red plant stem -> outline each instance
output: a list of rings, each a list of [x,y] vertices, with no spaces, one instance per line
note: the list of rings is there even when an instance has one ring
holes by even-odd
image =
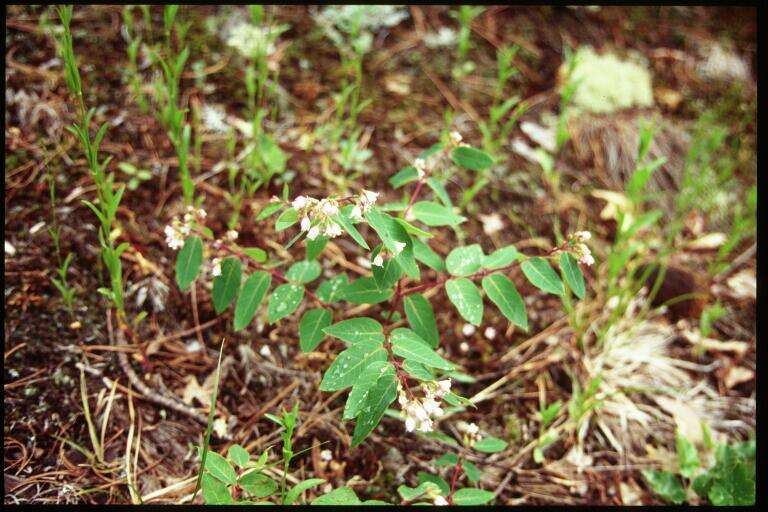
[[[434,281],[425,283],[409,288],[404,289],[401,293],[401,295],[406,296],[418,292],[424,291],[441,285],[453,277],[447,274]],[[484,277],[493,273],[506,271],[512,268],[518,262],[514,262],[509,265],[495,269],[485,269],[481,270],[476,273],[465,277],[471,280]]]
[[[454,467],[453,475],[452,475],[450,491],[449,495],[447,498],[449,505],[453,505],[453,497],[455,490],[455,488],[461,468],[461,461],[462,455],[460,452],[457,457],[457,461]]]
[[[417,184],[413,194],[410,199],[407,207],[403,214],[403,218],[405,219],[416,200],[427,177],[426,173],[425,176],[420,179]]]

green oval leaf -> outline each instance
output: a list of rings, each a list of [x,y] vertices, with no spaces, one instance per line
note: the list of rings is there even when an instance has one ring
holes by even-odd
[[[373,277],[363,277],[344,285],[342,289],[339,293],[339,298],[347,301],[353,304],[375,304],[385,301],[390,298],[393,293],[393,289],[380,289]]]
[[[227,453],[230,460],[240,468],[244,468],[247,466],[249,459],[249,454],[242,446],[238,444],[233,444],[229,449]]]
[[[233,499],[229,489],[226,484],[213,477],[209,472],[202,475],[201,481],[201,485],[204,503],[207,505],[212,505],[233,504]]]
[[[484,277],[482,281],[482,286],[488,297],[499,309],[504,316],[512,323],[526,330],[528,329],[527,316],[524,303],[516,288],[511,280],[502,274],[496,273]]]
[[[374,319],[367,317],[357,317],[338,322],[324,329],[325,334],[338,338],[348,343],[353,344],[363,342],[379,343],[380,344],[384,342],[383,326]]]
[[[293,284],[284,284],[277,287],[270,296],[268,302],[268,319],[269,323],[273,323],[293,313],[298,307],[304,295],[304,286]]]
[[[437,347],[439,343],[439,335],[433,309],[429,301],[417,292],[404,298],[404,308],[410,327],[433,348]]]
[[[422,364],[411,360],[404,360],[402,366],[403,370],[410,376],[421,381],[435,381],[435,376],[431,370]]]
[[[340,214],[333,217],[333,219],[340,227],[346,231],[355,242],[366,250],[370,250],[369,246],[365,240],[356,228],[350,219],[344,215]]]
[[[456,491],[453,496],[453,503],[456,505],[481,505],[490,502],[494,496],[493,492],[475,488],[464,488]]]
[[[309,352],[313,350],[318,346],[325,336],[323,330],[331,324],[332,320],[332,315],[330,311],[322,308],[317,308],[306,311],[302,317],[299,325],[300,345],[303,352]]]
[[[278,487],[276,482],[266,475],[257,471],[253,471],[244,475],[240,479],[239,484],[250,496],[257,498],[262,498],[270,496],[274,494]]]
[[[473,282],[466,278],[459,278],[446,281],[445,286],[446,291],[449,298],[463,318],[468,322],[479,327],[482,321],[483,311],[483,304],[482,297],[478,288]]]
[[[237,476],[235,471],[228,461],[224,457],[217,453],[209,450],[205,462],[205,468],[213,476],[217,479],[229,485],[237,485]]]
[[[521,263],[521,269],[528,280],[535,286],[543,291],[557,295],[562,295],[564,292],[563,283],[549,264],[546,259],[539,257],[533,257]]]
[[[434,202],[424,201],[420,201],[413,204],[412,211],[415,218],[428,226],[454,226],[462,223],[466,221],[466,217],[455,214],[450,208]]]
[[[348,282],[348,278],[344,272],[322,282],[318,287],[315,293],[324,303],[329,304],[336,302],[340,298],[340,294],[343,288]]]
[[[436,253],[425,243],[417,239],[413,239],[414,255],[416,259],[428,267],[438,272],[445,272],[445,264],[440,256]]]
[[[400,218],[394,218],[395,221],[403,227],[408,234],[426,238],[432,238],[433,235],[427,231],[418,228],[412,224],[405,220]]]
[[[353,490],[347,487],[341,487],[314,499],[311,503],[311,505],[355,505],[361,502]]]
[[[283,505],[293,505],[300,495],[305,491],[311,488],[322,484],[326,482],[326,480],[319,478],[309,478],[311,479],[304,480],[298,483],[292,488],[290,490],[283,501]]]
[[[392,345],[392,352],[404,359],[423,364],[427,366],[446,370],[450,370],[454,368],[453,364],[443,358],[430,348],[426,341],[419,337],[415,332],[410,329],[404,328],[398,328],[393,330],[390,336],[390,341]]]
[[[559,264],[564,278],[569,287],[578,298],[583,299],[585,294],[585,283],[583,275],[577,261],[575,259],[570,253],[563,252],[560,257]]]
[[[244,248],[242,249],[245,254],[258,263],[262,263],[266,260],[267,254],[263,249],[256,247],[252,247],[248,248]]]
[[[215,310],[217,314],[221,314],[234,299],[241,285],[241,263],[237,258],[231,257],[227,257],[221,263],[221,274],[213,279],[212,299]]]
[[[186,291],[197,276],[201,266],[202,260],[202,240],[197,236],[191,236],[186,240],[184,245],[177,255],[175,270],[176,270],[176,280],[179,287],[182,291]]]
[[[484,437],[478,441],[472,446],[475,450],[486,453],[496,453],[502,451],[506,448],[508,444],[507,442],[497,438],[488,436],[490,437]]]
[[[234,330],[239,331],[246,327],[251,321],[255,313],[256,309],[263,299],[271,283],[271,276],[268,272],[258,271],[248,277],[242,287],[236,303],[234,319]]]
[[[343,419],[350,419],[355,418],[362,409],[366,402],[369,392],[376,384],[379,378],[389,371],[394,377],[395,371],[393,366],[386,361],[374,361],[365,368],[353,386],[348,397],[343,414]]]
[[[679,471],[682,476],[686,478],[692,479],[700,464],[700,462],[696,447],[684,436],[680,432],[676,432],[676,443],[678,459]]]
[[[318,278],[322,272],[322,268],[319,262],[313,260],[309,261],[301,261],[294,264],[289,268],[285,275],[287,279],[295,283],[302,284],[308,283]]]
[[[305,239],[306,253],[306,260],[315,260],[326,246],[328,241],[328,238],[324,236],[318,236],[315,240]]]
[[[478,171],[488,168],[493,164],[493,158],[486,153],[478,149],[466,146],[461,146],[452,150],[451,155],[452,161],[456,164],[467,169]]]
[[[397,395],[397,381],[394,371],[385,371],[378,379],[370,392],[366,394],[364,405],[361,407],[361,411],[357,417],[351,447],[357,447],[379,423],[387,408],[395,399]]]
[[[472,275],[480,270],[485,258],[485,256],[479,244],[474,244],[467,246],[454,248],[448,255],[446,259],[446,268],[451,275],[462,277]]]
[[[419,270],[414,258],[413,249],[413,240],[402,225],[397,222],[394,218],[387,214],[380,212],[376,207],[365,213],[365,217],[369,224],[378,234],[384,245],[391,254],[398,254],[395,258],[406,273],[411,277],[415,279],[419,278]]]
[[[283,207],[283,203],[277,202],[275,203],[268,203],[259,213],[256,217],[255,221],[260,221],[265,219],[271,216]]]
[[[376,282],[379,289],[386,289],[394,286],[403,273],[402,269],[395,259],[390,258],[385,260],[382,267],[374,265],[372,267],[372,271],[374,279]]]
[[[408,183],[418,180],[418,174],[416,170],[413,166],[407,166],[394,175],[389,179],[389,184],[395,189],[399,188],[403,186]]]
[[[290,227],[298,222],[298,213],[296,209],[292,208],[289,208],[284,211],[281,214],[277,219],[275,223],[275,230],[279,232],[284,230]]]
[[[675,504],[680,504],[684,502],[686,498],[686,493],[677,476],[670,472],[653,470],[643,470],[642,473],[648,482],[652,490],[662,498]]]
[[[482,266],[487,269],[492,270],[508,266],[521,257],[515,247],[510,245],[511,246],[504,247],[495,251],[489,255],[485,256]]]
[[[320,391],[337,391],[354,385],[365,368],[374,361],[387,361],[387,353],[380,343],[366,341],[357,343],[340,353],[330,366],[326,371],[321,382],[320,387]]]

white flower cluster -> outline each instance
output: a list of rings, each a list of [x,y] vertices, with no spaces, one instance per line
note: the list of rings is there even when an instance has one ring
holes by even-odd
[[[212,277],[217,277],[221,275],[221,258],[215,257],[211,262],[211,270],[210,270]]]
[[[418,178],[422,179],[427,175],[429,170],[434,167],[435,163],[434,158],[416,158],[413,163],[413,167],[415,168]],[[463,143],[463,136],[456,130],[450,132],[449,136],[450,140],[450,144],[454,147],[465,146],[468,144]]]
[[[356,204],[350,212],[350,219],[357,221],[363,221],[363,214],[369,211],[375,204],[378,199],[379,193],[367,190],[363,190],[361,194],[358,197],[358,204]]]
[[[388,251],[383,247],[378,254],[374,258],[371,263],[374,266],[383,267]],[[392,257],[398,256],[403,250],[406,246],[406,243],[398,241],[394,241],[394,250],[392,253]]]
[[[455,46],[457,39],[457,35],[456,31],[449,27],[443,26],[436,32],[426,34],[423,39],[427,47],[434,49],[434,48]]]
[[[368,30],[375,32],[382,28],[395,26],[408,17],[408,11],[404,8],[391,5],[342,5],[325,7],[317,17],[317,23],[335,26],[347,33],[352,33],[356,27],[360,30]]]
[[[449,504],[445,497],[444,497],[438,493],[435,497],[434,495],[433,504],[436,506],[446,506]]]
[[[307,196],[298,196],[292,201],[291,205],[299,214],[303,216],[300,224],[301,230],[307,232],[307,238],[314,241],[321,233],[327,237],[332,238],[340,235],[342,231],[340,226],[330,218],[339,213],[338,203],[335,199],[325,198],[320,200]]]
[[[226,122],[226,112],[220,108],[208,105],[204,105],[201,112],[202,121],[205,127],[212,132],[225,133],[229,130],[229,126]]]
[[[174,250],[178,250],[183,247],[186,237],[190,234],[194,223],[205,218],[207,214],[205,210],[201,208],[197,209],[188,205],[187,210],[182,219],[174,218],[170,224],[165,226],[164,231],[166,238],[166,242],[169,247]]]
[[[483,224],[483,230],[486,235],[492,235],[504,229],[504,223],[500,215],[494,212],[494,213],[487,215],[479,214],[478,216]]]
[[[265,26],[258,26],[245,22],[236,25],[230,30],[226,40],[227,45],[234,48],[246,58],[258,59],[269,56],[275,52],[275,40],[281,31]]]
[[[416,430],[423,432],[429,432],[433,430],[433,419],[442,416],[444,412],[440,405],[439,400],[449,392],[451,387],[451,382],[449,378],[441,381],[424,383],[421,387],[424,392],[424,399],[415,398],[409,399],[406,395],[400,384],[398,384],[398,392],[399,390],[398,403],[402,406],[401,416],[404,418],[406,430],[409,432]]]
[[[482,437],[479,432],[479,427],[474,423],[469,423],[461,421],[457,423],[457,429],[464,434],[464,443],[470,447],[482,439]]]
[[[433,500],[433,504],[437,506],[445,506],[449,504],[446,498],[441,495],[441,489],[436,485],[428,485],[425,492],[425,498]]]
[[[577,256],[579,262],[590,267],[594,263],[594,259],[588,246],[583,242],[585,242],[591,239],[591,233],[588,231],[580,231],[569,235],[569,241],[575,256]]]
[[[321,234],[330,238],[336,237],[342,234],[342,227],[332,219],[340,213],[338,201],[331,198],[318,199],[307,196],[297,196],[290,205],[302,216],[300,224],[301,230],[307,232],[307,239],[314,240]],[[363,190],[357,199],[356,203],[350,212],[350,219],[354,221],[362,221],[364,213],[368,212],[376,202],[379,194],[371,191]]]
[[[450,132],[449,136],[451,142],[453,146],[466,146],[467,144],[463,142],[463,138],[461,134],[457,131],[456,132],[455,130]]]
[[[413,166],[416,170],[418,178],[421,179],[426,175],[426,160],[422,158],[418,158],[414,161]]]

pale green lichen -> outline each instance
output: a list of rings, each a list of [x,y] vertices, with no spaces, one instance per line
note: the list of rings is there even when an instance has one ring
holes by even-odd
[[[636,107],[648,107],[653,105],[653,96],[651,75],[648,69],[639,63],[631,60],[622,60],[612,53],[597,54],[590,46],[580,47],[575,56],[576,63],[568,82],[574,81],[578,84],[572,99],[574,109],[598,114],[611,113],[619,110]]]

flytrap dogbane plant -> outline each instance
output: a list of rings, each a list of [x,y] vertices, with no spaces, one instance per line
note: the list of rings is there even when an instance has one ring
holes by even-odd
[[[424,505],[431,504],[439,506],[448,505],[481,505],[490,502],[495,493],[475,487],[482,479],[482,471],[467,459],[480,453],[490,454],[500,452],[507,448],[508,443],[495,437],[483,435],[477,424],[460,421],[455,425],[462,437],[459,444],[452,438],[447,439],[457,452],[448,452],[432,461],[433,466],[446,475],[447,479],[439,475],[420,471],[417,476],[419,485],[415,487],[402,485],[397,488],[403,504]],[[468,486],[459,486],[462,479],[466,479]]]
[[[305,352],[315,351],[327,335],[347,345],[324,373],[319,389],[330,392],[351,388],[342,417],[355,420],[352,447],[359,445],[379,423],[389,406],[397,399],[406,431],[431,432],[444,412],[442,403],[458,408],[472,404],[451,390],[451,378],[459,378],[458,366],[438,353],[440,339],[433,307],[423,292],[442,287],[462,318],[477,327],[483,323],[484,299],[475,281],[480,280],[487,297],[511,323],[527,330],[528,326],[524,303],[513,282],[504,274],[518,263],[527,279],[543,291],[559,295],[566,294],[566,287],[547,261],[558,256],[564,280],[577,296],[584,296],[584,280],[576,258],[586,261],[582,233],[545,256],[525,256],[510,245],[486,255],[479,244],[457,247],[444,260],[428,246],[431,227],[459,225],[467,220],[443,204],[417,200],[426,183],[442,194],[445,188],[430,183],[432,163],[423,160],[431,155],[421,157],[398,179],[417,182],[407,203],[378,206],[378,193],[366,191],[354,196],[317,199],[305,196],[274,198],[257,217],[257,221],[276,215],[275,230],[279,232],[298,224],[300,230],[286,245],[287,249],[303,238],[306,250],[306,259],[291,264],[284,273],[278,268],[288,263],[270,259],[264,249],[238,246],[234,232],[218,240],[193,211],[167,228],[169,246],[179,250],[176,265],[176,280],[182,290],[189,289],[201,271],[204,253],[213,261],[212,302],[217,313],[222,313],[234,302],[234,329],[241,330],[249,324],[274,281],[278,283],[267,299],[267,319],[271,325],[295,313],[306,296],[312,306],[304,311],[298,326],[300,347]],[[324,280],[311,291],[309,285],[321,276],[323,266],[317,260],[328,240],[346,234],[365,250],[370,251],[371,275],[351,280],[343,273]],[[433,157],[448,156],[455,164],[474,171],[491,159],[486,153],[462,143],[457,133],[450,144],[431,149]],[[347,318],[344,303],[378,305],[369,316]],[[375,233],[379,240],[373,249],[360,229],[366,225],[365,232]],[[423,277],[425,272],[436,271],[437,277],[430,280]],[[389,215],[385,209],[400,212],[398,216]],[[253,271],[244,280],[244,268]]]
[[[280,415],[265,414],[267,418],[283,428],[281,435],[283,459],[269,463],[269,448],[262,452],[257,460],[253,460],[247,450],[238,444],[231,445],[225,457],[213,451],[207,451],[204,470],[201,480],[201,487],[205,504],[210,505],[239,504],[258,504],[262,505],[273,504],[292,505],[297,504],[304,492],[319,485],[326,483],[325,479],[315,478],[304,479],[286,490],[286,478],[291,460],[296,455],[293,451],[292,443],[298,416],[298,403],[289,411],[283,410]],[[279,483],[271,476],[279,464],[282,465]]]

